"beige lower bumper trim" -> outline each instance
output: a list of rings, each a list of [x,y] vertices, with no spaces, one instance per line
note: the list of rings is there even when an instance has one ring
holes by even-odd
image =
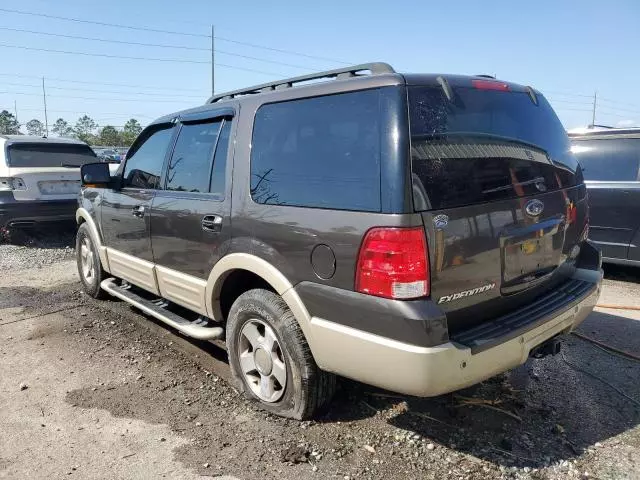
[[[571,331],[588,316],[595,306],[600,293],[600,284],[597,288],[579,303],[540,326],[494,347],[473,355],[468,347],[451,342],[434,347],[420,347],[378,336],[319,318],[312,318],[310,326],[314,340],[314,357],[321,368],[365,383],[401,393],[419,396],[434,396],[457,390],[474,384],[520,365],[526,361],[531,350],[553,336]]]

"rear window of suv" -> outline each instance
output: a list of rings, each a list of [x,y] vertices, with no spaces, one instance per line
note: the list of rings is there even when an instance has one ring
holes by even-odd
[[[574,185],[581,182],[579,167],[570,150],[570,144],[565,131],[550,105],[542,95],[537,95],[537,106],[526,92],[484,90],[463,87],[455,88],[452,100],[448,100],[442,87],[409,87],[409,99],[414,203],[416,210],[441,209],[537,194],[547,191]]]
[[[254,201],[261,204],[283,205],[359,211],[379,211],[381,207],[380,196],[380,94],[377,89],[263,105],[256,113],[253,134],[251,160],[251,195]]]
[[[87,145],[78,144],[28,143],[20,143],[7,146],[7,156],[8,166],[17,168],[34,167],[47,168],[45,167],[79,166],[97,161],[97,157],[91,148]]]

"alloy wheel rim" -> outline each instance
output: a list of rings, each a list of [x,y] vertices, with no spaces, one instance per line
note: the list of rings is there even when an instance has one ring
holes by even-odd
[[[252,319],[244,324],[240,333],[238,353],[239,365],[246,383],[251,389],[254,394],[264,402],[272,403],[280,400],[284,393],[287,380],[287,374],[283,351],[273,329],[263,321],[258,319]]]
[[[82,274],[85,280],[89,283],[93,283],[94,277],[95,277],[93,251],[91,247],[89,239],[85,237],[82,242],[80,246],[80,255],[82,271]]]

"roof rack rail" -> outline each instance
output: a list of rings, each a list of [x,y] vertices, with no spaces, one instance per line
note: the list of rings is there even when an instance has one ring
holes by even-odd
[[[370,75],[378,75],[388,73],[395,73],[395,71],[389,64],[381,62],[375,62],[356,65],[348,67],[320,72],[312,74],[289,78],[232,91],[212,96],[207,100],[207,104],[214,103],[223,100],[231,99],[241,95],[254,94],[294,87],[294,84],[308,81],[333,78],[340,79],[362,76],[361,72],[368,71]]]

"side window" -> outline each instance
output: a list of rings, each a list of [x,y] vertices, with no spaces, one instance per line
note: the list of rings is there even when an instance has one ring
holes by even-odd
[[[173,133],[173,126],[169,126],[158,129],[152,129],[145,133],[141,134],[137,142],[133,146],[130,153],[127,158],[123,174],[123,187],[128,187],[146,189],[155,189],[159,187],[161,174],[166,153],[170,143]]]
[[[572,146],[572,151],[577,158],[583,169],[583,175],[586,180],[603,181],[638,181],[638,171],[640,163],[640,139],[624,138],[615,139],[595,139],[575,141]]]
[[[220,130],[222,120],[204,123],[188,124],[182,125],[167,171],[166,190],[205,193],[209,191],[209,175],[214,151]]]
[[[221,129],[214,157],[214,161],[211,178],[210,189],[209,191],[221,200],[224,199],[225,191],[225,185],[226,165],[229,147],[230,135],[232,123],[231,120],[225,120]]]
[[[379,96],[378,89],[264,105],[257,111],[254,126],[251,159],[251,196],[256,203],[367,211],[380,211],[380,146],[381,140]]]

